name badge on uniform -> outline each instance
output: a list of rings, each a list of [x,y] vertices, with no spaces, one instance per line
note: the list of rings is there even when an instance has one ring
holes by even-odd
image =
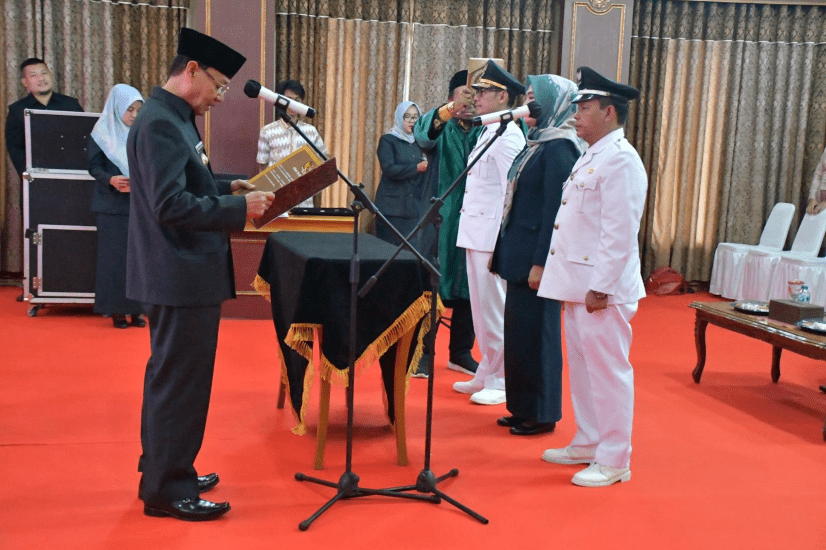
[[[195,148],[197,152],[200,156],[202,162],[206,167],[209,163],[209,159],[205,153],[205,147],[202,141],[199,141]]]

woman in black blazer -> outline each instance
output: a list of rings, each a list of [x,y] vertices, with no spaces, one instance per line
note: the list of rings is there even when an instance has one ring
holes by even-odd
[[[530,128],[525,149],[516,157],[510,170],[502,224],[492,262],[492,270],[507,281],[504,328],[506,406],[511,415],[498,419],[498,425],[508,427],[513,435],[533,435],[552,431],[561,416],[561,400],[562,364],[560,302],[539,297],[537,291],[549,250],[556,215],[560,205],[563,186],[584,147],[573,125],[574,106],[570,101],[577,93],[577,84],[555,75],[527,76],[527,100],[540,102],[542,113],[538,119],[525,119]]]
[[[126,298],[125,284],[126,278],[126,256],[130,199],[129,170],[126,154],[126,141],[130,127],[143,104],[143,99],[139,91],[125,84],[118,84],[111,90],[100,118],[94,127],[89,138],[89,172],[97,182],[90,209],[97,214],[97,256],[94,312],[112,317],[115,328],[128,328],[126,315],[131,315],[131,325],[145,327],[140,304]]]
[[[395,227],[405,236],[412,230],[423,212],[423,202],[424,174],[428,166],[422,151],[413,135],[413,126],[421,115],[418,107],[414,102],[406,101],[399,104],[395,111],[395,121],[392,130],[380,138],[377,150],[377,154],[382,173],[375,199],[376,206],[388,220]],[[376,220],[376,237],[394,244],[399,242],[393,233],[381,221]]]

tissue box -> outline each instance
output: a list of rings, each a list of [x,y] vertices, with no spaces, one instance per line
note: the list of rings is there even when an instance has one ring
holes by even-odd
[[[786,300],[770,300],[768,317],[783,322],[793,324],[803,319],[817,318],[822,319],[824,315],[824,308],[818,305],[794,301],[785,299]]]

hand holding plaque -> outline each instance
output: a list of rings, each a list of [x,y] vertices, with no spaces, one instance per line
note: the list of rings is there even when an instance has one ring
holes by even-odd
[[[271,204],[261,217],[253,220],[252,224],[259,228],[318,192],[337,181],[338,176],[334,158],[323,162],[309,146],[305,145],[266,169],[251,179],[250,183],[254,185],[254,189],[239,189],[235,194],[248,194],[254,192],[271,192],[274,196]]]

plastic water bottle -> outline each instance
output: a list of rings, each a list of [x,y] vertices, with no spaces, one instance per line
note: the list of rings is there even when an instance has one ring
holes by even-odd
[[[803,303],[810,303],[810,293],[807,285],[802,285],[797,297],[797,301]]]

